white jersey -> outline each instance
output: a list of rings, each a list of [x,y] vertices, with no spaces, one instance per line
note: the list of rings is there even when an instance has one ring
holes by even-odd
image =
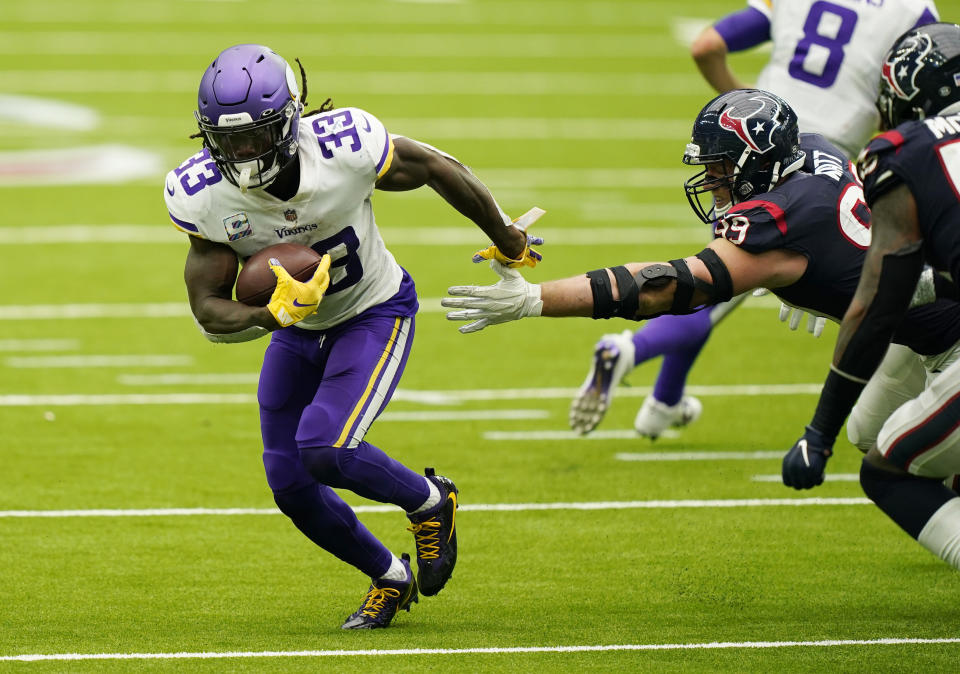
[[[757,79],[757,87],[777,94],[784,98],[798,114],[800,131],[821,134],[842,148],[851,157],[856,156],[877,128],[879,118],[875,106],[883,57],[899,36],[916,25],[922,15],[935,20],[938,15],[933,0],[749,0],[748,4],[762,12],[769,18],[771,26],[772,55]]]
[[[301,244],[331,255],[331,283],[316,313],[296,324],[301,328],[319,330],[334,326],[395,295],[400,287],[403,272],[379,235],[370,201],[376,179],[388,171],[393,155],[393,142],[380,120],[358,108],[343,108],[301,119],[299,140],[300,186],[296,196],[285,202],[258,188],[243,193],[224,178],[205,148],[166,176],[165,199],[173,224],[183,232],[231,247],[242,261],[272,244],[287,242]]]

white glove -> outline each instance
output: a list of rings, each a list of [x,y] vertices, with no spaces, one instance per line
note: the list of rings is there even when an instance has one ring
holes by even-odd
[[[448,308],[456,308],[461,310],[447,313],[447,320],[472,322],[457,329],[464,334],[478,331],[488,326],[533,316],[540,316],[542,311],[541,289],[539,285],[528,283],[517,270],[506,267],[495,260],[490,260],[490,266],[502,279],[493,286],[455,286],[448,288],[448,293],[453,296],[441,299],[441,305]]]
[[[786,304],[782,302],[779,314],[779,321],[784,322],[789,318],[789,330],[797,330],[803,316],[806,312]],[[822,333],[827,318],[810,313],[807,317],[807,331],[815,337],[819,337]]]

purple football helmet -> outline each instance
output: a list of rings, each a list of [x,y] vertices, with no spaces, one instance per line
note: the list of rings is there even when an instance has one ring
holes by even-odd
[[[207,69],[200,82],[196,115],[205,145],[223,174],[232,183],[244,191],[249,187],[265,187],[295,156],[298,148],[299,124],[302,109],[301,96],[293,71],[286,61],[267,47],[254,44],[243,44],[228,48],[219,54]]]

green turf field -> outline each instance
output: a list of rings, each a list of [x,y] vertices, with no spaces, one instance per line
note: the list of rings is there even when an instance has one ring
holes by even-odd
[[[743,5],[738,0],[673,2],[506,0],[415,1],[3,0],[0,27],[0,252],[0,458],[0,669],[48,671],[784,671],[955,671],[960,657],[960,578],[861,498],[856,449],[841,441],[826,485],[802,495],[779,484],[780,458],[808,421],[832,351],[835,325],[818,340],[782,326],[771,298],[752,299],[719,327],[689,381],[706,408],[699,423],[654,443],[631,436],[633,417],[658,372],[656,361],[633,372],[595,436],[580,440],[567,433],[567,408],[600,334],[634,327],[626,322],[528,321],[463,336],[443,316],[438,303],[447,285],[493,281],[489,269],[469,263],[485,238],[430,191],[375,196],[375,207],[387,244],[416,280],[421,299],[417,339],[399,393],[367,438],[416,470],[430,465],[455,479],[461,491],[459,566],[446,590],[398,616],[390,630],[344,634],[338,626],[359,604],[369,580],[310,544],[274,507],[262,470],[255,390],[264,341],[215,347],[201,338],[189,317],[181,274],[187,241],[169,225],[162,198],[163,174],[193,153],[195,89],[206,63],[230,43],[263,42],[307,68],[310,102],[365,107],[395,132],[434,144],[470,164],[512,215],[541,205],[544,263],[526,276],[538,281],[632,260],[663,260],[700,250],[708,235],[685,204],[681,156],[695,112],[712,96],[687,55],[685,43],[706,22]],[[367,525],[396,552],[414,551],[403,513],[345,494]],[[735,58],[737,72],[752,78],[767,56],[760,50]],[[944,18],[960,18],[960,0],[938,3]],[[59,656],[29,665],[12,662],[18,656]],[[680,460],[697,451],[724,457]]]

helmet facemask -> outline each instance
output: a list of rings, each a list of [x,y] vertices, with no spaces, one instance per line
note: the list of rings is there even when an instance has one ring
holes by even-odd
[[[724,157],[710,156],[700,156],[691,151],[691,143],[683,158],[684,164],[703,166],[703,170],[688,179],[684,184],[685,193],[692,209],[704,223],[711,223],[724,216],[734,203],[735,187],[740,169]],[[715,191],[719,188],[726,188],[728,197],[725,203],[719,205]],[[709,166],[722,166],[722,175],[719,171],[710,172]],[[707,205],[702,201],[704,197],[708,199]]]
[[[295,155],[298,147],[300,110],[297,101],[290,100],[281,111],[265,110],[259,120],[251,121],[247,113],[221,117],[221,122],[227,121],[232,123],[213,124],[196,114],[205,145],[209,149],[211,156],[227,179],[242,190],[267,186]]]

